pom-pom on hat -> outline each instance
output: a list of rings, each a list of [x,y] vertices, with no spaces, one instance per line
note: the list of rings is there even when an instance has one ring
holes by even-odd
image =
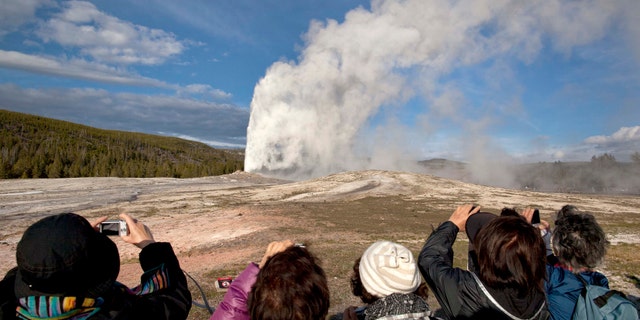
[[[384,297],[393,293],[412,293],[420,286],[421,278],[415,260],[410,250],[399,244],[388,241],[378,241],[370,246],[363,254],[360,261],[359,270],[361,281],[364,287],[370,294],[380,297]]]

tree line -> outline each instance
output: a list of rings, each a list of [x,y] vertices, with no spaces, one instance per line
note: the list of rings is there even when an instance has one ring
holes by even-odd
[[[505,183],[492,185],[501,187],[548,192],[580,193],[633,194],[640,195],[640,152],[633,152],[630,156],[630,161],[618,161],[613,154],[607,153],[592,156],[590,161],[570,162],[562,162],[514,163],[501,165],[501,170]],[[444,159],[431,159],[418,162],[424,169],[424,173],[475,183],[483,183],[477,181],[468,164]]]
[[[64,121],[20,113],[0,110],[0,179],[23,178],[62,178],[85,177],[163,177],[186,178],[227,174],[243,169],[244,155],[243,150],[216,149],[202,143],[177,138],[138,133],[99,129]]]
[[[565,192],[596,193],[611,193],[640,194],[640,152],[634,152],[631,156],[631,162],[618,162],[612,154],[607,153],[592,156],[591,162],[562,162],[558,161],[550,163],[544,162],[533,164],[524,165],[516,170],[516,182],[522,188],[544,191]]]

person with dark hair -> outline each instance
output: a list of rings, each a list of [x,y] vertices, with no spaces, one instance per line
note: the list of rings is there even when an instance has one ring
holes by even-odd
[[[252,286],[255,284],[257,276],[261,268],[263,268],[267,260],[277,253],[282,252],[295,244],[290,240],[270,242],[259,264],[252,262],[234,279],[223,299],[210,318],[210,320],[218,320],[225,319],[229,320],[238,319],[249,319],[248,300],[248,296]]]
[[[428,238],[420,254],[418,263],[421,273],[435,295],[447,319],[547,319],[549,315],[545,299],[544,285],[545,275],[545,247],[539,231],[522,217],[509,216],[491,217],[480,214],[477,218],[484,220],[481,224],[471,220],[481,208],[470,205],[464,205],[457,208],[446,222],[442,223]],[[477,254],[477,266],[473,272],[453,267],[453,247],[458,231],[466,231],[473,234],[472,242]],[[466,230],[467,226],[474,230]]]
[[[295,245],[291,240],[286,240],[269,244],[260,264],[251,263],[232,283],[219,306],[211,317],[212,320],[227,319],[324,319],[328,313],[330,298],[326,276],[317,259],[307,249],[305,245]]]
[[[564,217],[568,215],[571,215],[579,213],[579,211],[577,207],[572,205],[565,205],[557,212],[556,216],[556,220]]]
[[[377,241],[367,248],[361,257],[356,259],[351,278],[351,287],[353,295],[360,297],[361,301],[367,305],[359,307],[349,307],[342,313],[337,314],[331,317],[332,320],[352,319],[365,320],[395,317],[405,319],[430,319],[431,312],[426,300],[428,296],[428,289],[422,279],[411,251],[402,245],[388,241]]]
[[[602,274],[593,270],[603,262],[608,244],[605,233],[592,214],[579,211],[576,207],[567,205],[558,211],[555,227],[552,233],[552,248],[558,263],[547,266],[548,278],[546,289],[549,305],[549,310],[553,319],[571,319],[578,298],[584,285],[577,277],[581,277],[587,283],[608,288],[608,279]]]
[[[309,319],[321,320],[326,317],[330,304],[330,294],[325,273],[316,257],[309,252],[306,247],[294,245],[268,259],[258,274],[256,281],[251,290],[248,300],[250,319],[294,319],[298,320]]]
[[[1,283],[0,319],[172,319],[186,319],[192,303],[186,279],[170,244],[155,242],[149,228],[124,213],[119,216],[126,222],[129,234],[121,236],[124,241],[135,245],[142,249],[139,256],[141,266],[144,271],[140,285],[131,289],[116,281],[120,266],[119,252],[114,242],[96,230],[97,225],[107,218],[102,218],[93,224],[77,214],[65,213],[44,218],[27,228],[17,246],[16,255],[17,267],[9,271]]]
[[[513,208],[508,208],[506,207],[501,210],[500,216],[515,216],[517,217],[521,215]]]

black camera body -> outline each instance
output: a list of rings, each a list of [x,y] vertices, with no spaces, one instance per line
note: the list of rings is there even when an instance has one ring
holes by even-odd
[[[541,222],[540,219],[540,214],[538,209],[535,209],[532,217],[531,224],[539,224]]]
[[[122,220],[109,220],[102,222],[99,226],[99,232],[103,234],[108,236],[115,235],[124,236],[128,235],[128,230],[127,226],[126,221]]]

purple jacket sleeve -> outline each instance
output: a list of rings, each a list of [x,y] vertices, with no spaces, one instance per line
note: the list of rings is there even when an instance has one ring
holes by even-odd
[[[245,269],[231,284],[222,301],[209,320],[228,320],[232,319],[245,320],[249,320],[249,313],[247,304],[248,300],[248,295],[252,287],[256,280],[259,269],[258,265],[254,263],[250,263]]]

